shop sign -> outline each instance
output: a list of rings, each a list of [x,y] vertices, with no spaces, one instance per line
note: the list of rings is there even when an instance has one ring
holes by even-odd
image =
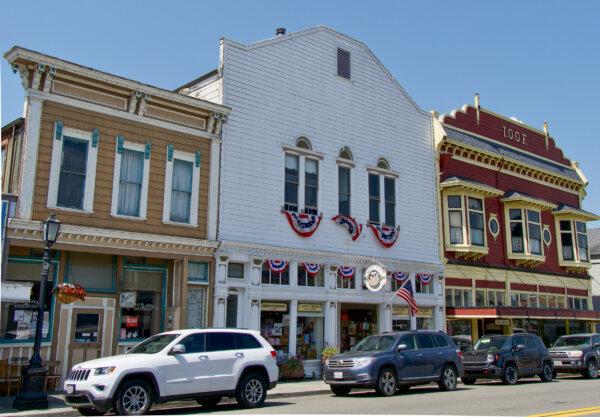
[[[525,146],[527,145],[526,140],[526,134],[518,131],[517,130],[512,128],[508,128],[505,126],[503,126],[503,137],[515,142],[519,143]]]
[[[502,326],[506,326],[510,325],[510,320],[506,319],[495,319],[495,324],[498,325]]]
[[[433,309],[431,308],[425,308],[419,307],[419,309],[417,315],[419,317],[432,317],[433,315]]]
[[[120,295],[120,306],[124,308],[131,308],[135,307],[136,301],[136,292],[121,292]]]
[[[261,305],[261,311],[269,311],[282,312],[286,312],[288,308],[287,304],[285,303],[269,302],[262,302]]]
[[[393,306],[393,315],[400,316],[408,316],[409,314],[409,308],[404,306]]]
[[[323,311],[323,305],[320,303],[299,303],[298,306],[298,312],[322,313]]]
[[[133,328],[138,327],[139,323],[138,318],[138,316],[124,316],[125,320],[125,326],[128,328]]]
[[[387,271],[381,266],[377,264],[374,264],[365,269],[364,276],[364,284],[370,291],[375,292],[379,291],[387,282]]]

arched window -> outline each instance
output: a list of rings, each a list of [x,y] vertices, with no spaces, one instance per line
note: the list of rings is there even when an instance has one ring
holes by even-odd
[[[308,150],[312,150],[312,146],[310,142],[307,137],[301,136],[296,140],[296,147]]]
[[[389,170],[390,170],[390,166],[387,160],[383,158],[380,158],[377,162],[377,167],[382,169]]]
[[[348,147],[344,147],[340,150],[339,155],[339,157],[348,160],[353,160],[353,156],[349,148]]]

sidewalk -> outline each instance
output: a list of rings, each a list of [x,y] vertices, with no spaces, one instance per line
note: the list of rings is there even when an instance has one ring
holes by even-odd
[[[0,397],[0,417],[17,416],[22,417],[26,416],[55,417],[70,417],[79,416],[79,413],[66,405],[62,394],[49,394],[49,409],[43,410],[17,411],[11,407],[14,397]],[[272,390],[268,392],[267,401],[271,399],[276,399],[297,397],[311,395],[327,394],[331,392],[328,386],[320,380],[307,380],[296,382],[281,382]],[[173,409],[173,413],[177,413],[176,408],[180,408],[194,406],[198,406],[196,402],[192,401],[178,401],[155,405],[151,409],[156,410],[166,408]],[[227,402],[232,400],[226,398],[222,402]]]

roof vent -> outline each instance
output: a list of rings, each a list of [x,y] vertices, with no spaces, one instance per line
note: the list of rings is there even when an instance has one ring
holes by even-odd
[[[276,36],[282,36],[286,34],[286,29],[282,27],[276,29]]]

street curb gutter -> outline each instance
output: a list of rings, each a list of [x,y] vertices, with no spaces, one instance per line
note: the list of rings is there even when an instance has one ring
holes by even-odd
[[[58,409],[41,411],[43,410],[33,410],[29,412],[20,412],[10,411],[0,412],[0,417],[27,417],[31,416],[42,417],[77,417],[81,415],[74,409],[69,409],[62,408]],[[331,393],[330,389],[320,389],[318,390],[312,390],[296,392],[269,394],[267,396],[267,400],[310,396],[315,395],[323,395]],[[193,401],[180,401],[176,402],[171,402],[155,406],[152,410],[173,409],[188,407],[198,407],[197,403]],[[222,403],[228,403],[235,402],[234,399],[225,398]]]

